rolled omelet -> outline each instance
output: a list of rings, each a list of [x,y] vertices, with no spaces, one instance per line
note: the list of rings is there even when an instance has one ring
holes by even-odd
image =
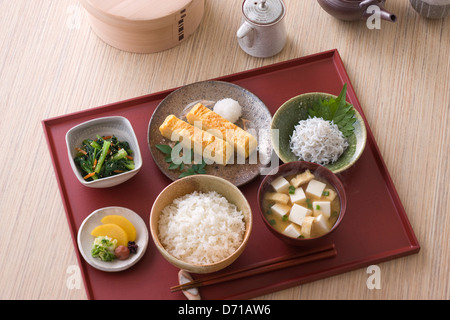
[[[209,109],[200,103],[197,103],[186,116],[187,119],[190,124],[198,127],[209,132],[213,135],[217,137],[225,140],[232,145],[235,151],[241,156],[247,158],[254,152],[257,146],[257,141],[255,137],[246,131],[222,117],[213,111]]]
[[[172,141],[179,141],[186,148],[195,150],[193,151],[201,154],[202,156],[211,160],[218,164],[227,165],[230,161],[233,155],[233,147],[227,142],[199,128],[193,126],[186,122],[179,119],[173,115],[168,115],[159,129],[162,135],[166,138]]]

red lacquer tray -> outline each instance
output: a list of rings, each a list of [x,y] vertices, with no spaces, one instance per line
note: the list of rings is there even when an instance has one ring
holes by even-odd
[[[90,213],[99,208],[109,206],[123,206],[135,211],[148,223],[150,212],[153,202],[162,189],[171,182],[158,168],[154,162],[147,145],[147,130],[152,113],[158,105],[172,90],[165,91],[42,121],[65,210],[89,299],[186,299],[181,292],[171,293],[169,287],[176,284],[178,269],[170,265],[157,251],[151,239],[146,253],[140,262],[128,270],[116,273],[108,273],[94,269],[84,261],[78,250],[76,239],[79,226]],[[341,228],[331,236],[339,254],[334,258],[325,260],[232,282],[201,288],[202,299],[247,299],[384,261],[418,252],[420,247],[385,165],[337,50],[320,53],[215,79],[234,83],[248,89],[259,97],[273,114],[282,103],[299,94],[318,91],[338,95],[344,83],[348,84],[347,98],[361,114],[366,122],[368,141],[363,155],[353,167],[339,175],[347,189],[348,209]],[[82,186],[72,172],[66,150],[65,135],[70,128],[82,122],[95,118],[120,114],[129,119],[135,130],[140,145],[143,158],[143,166],[139,174],[124,184],[108,189],[93,189]],[[256,195],[262,176],[241,187],[253,210],[254,225],[252,234],[244,254],[224,271],[237,268],[291,253],[302,249],[286,245],[276,238],[266,229],[257,211]]]

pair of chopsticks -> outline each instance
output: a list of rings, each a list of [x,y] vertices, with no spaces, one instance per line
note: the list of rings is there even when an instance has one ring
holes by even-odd
[[[328,245],[306,250],[290,256],[282,257],[262,262],[240,269],[195,280],[182,284],[174,286],[170,288],[171,292],[190,289],[205,286],[212,285],[239,279],[291,267],[324,259],[335,257],[337,253],[334,244]]]

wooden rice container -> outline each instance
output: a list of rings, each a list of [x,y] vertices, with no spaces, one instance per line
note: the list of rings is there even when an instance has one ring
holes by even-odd
[[[121,50],[138,53],[152,53],[162,51],[174,47],[190,36],[198,27],[203,17],[205,0],[83,0],[79,0],[87,12],[89,23],[93,31],[106,43]]]

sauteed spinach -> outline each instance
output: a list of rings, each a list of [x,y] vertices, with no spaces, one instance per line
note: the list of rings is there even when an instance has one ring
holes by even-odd
[[[83,178],[87,181],[91,181],[119,174],[128,171],[133,170],[135,166],[130,147],[128,142],[124,141],[119,141],[116,136],[104,136],[96,135],[97,139],[84,139],[81,147],[75,148],[78,152],[74,160],[76,164],[84,173]]]

